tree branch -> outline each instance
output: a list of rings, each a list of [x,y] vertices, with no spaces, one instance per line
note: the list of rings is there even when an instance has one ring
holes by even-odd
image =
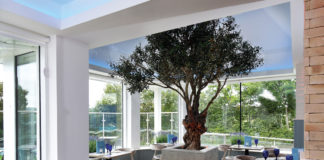
[[[213,102],[218,96],[218,95],[225,85],[227,81],[228,77],[226,77],[224,82],[222,86],[221,83],[219,79],[217,79],[218,87],[217,85],[217,90],[215,94],[211,99],[204,110],[201,112],[201,115],[207,115],[207,112],[209,108]]]

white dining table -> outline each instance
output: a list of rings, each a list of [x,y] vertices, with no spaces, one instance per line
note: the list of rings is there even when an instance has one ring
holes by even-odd
[[[110,159],[119,157],[127,155],[131,155],[132,153],[132,151],[112,151],[112,153],[111,154],[105,153],[99,154],[101,153],[91,153],[89,154],[89,158],[93,158],[106,159]]]
[[[262,146],[250,146],[252,147],[241,145],[233,145],[229,147],[230,150],[234,150],[232,149],[239,150],[245,150],[245,155],[249,155],[249,150],[254,150],[261,151],[265,148]]]

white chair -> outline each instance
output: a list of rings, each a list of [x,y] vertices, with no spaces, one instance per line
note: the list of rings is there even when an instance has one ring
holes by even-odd
[[[151,147],[153,151],[154,149],[154,154],[152,160],[160,160],[161,158],[161,150],[164,148],[166,148],[166,146],[162,144],[152,144]],[[160,152],[160,154],[159,154],[156,152]]]
[[[116,149],[123,152],[128,152],[132,153],[130,154],[131,158],[131,160],[134,160],[134,155],[136,151],[136,150],[129,148],[119,148],[121,149]]]
[[[234,160],[256,160],[256,157],[252,156],[244,155],[238,155],[240,156],[236,156]]]
[[[222,159],[223,160],[232,160],[235,158],[232,156],[230,156],[230,148],[229,150],[230,145],[222,144],[224,145],[219,145],[218,149],[220,150],[218,151],[223,151],[224,153]],[[228,157],[227,155],[228,153]]]

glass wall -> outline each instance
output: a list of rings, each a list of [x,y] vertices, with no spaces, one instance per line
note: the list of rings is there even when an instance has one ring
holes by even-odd
[[[164,133],[171,134],[178,136],[178,105],[179,99],[178,95],[175,91],[169,90],[162,90],[161,93],[161,98],[162,116],[161,114],[162,122],[162,130]]]
[[[40,136],[39,132],[40,128],[39,121],[40,114],[39,87],[39,64],[37,61],[38,56],[36,50],[25,54],[16,56],[15,62],[16,66],[15,71],[16,69],[16,115],[17,149],[17,160],[34,160],[38,159],[39,146],[40,142],[39,143]]]
[[[0,78],[1,76],[0,81],[0,158],[1,160],[4,154],[4,139],[3,134],[4,130],[3,125],[3,79],[2,81],[3,73],[3,66],[4,65],[0,64]]]
[[[101,80],[90,79],[89,84],[89,134],[90,138],[89,151],[91,153],[96,151],[95,142],[98,139],[104,139],[106,143],[112,144],[114,148],[121,148],[123,143],[122,142],[122,134],[123,136],[122,127],[122,121],[123,117],[122,112],[122,84],[117,82],[109,82]]]
[[[144,90],[144,91],[140,93],[140,145],[142,146],[146,146],[151,144],[154,143],[154,91],[150,90]]]
[[[157,91],[161,93],[160,101],[161,105],[161,117],[154,117],[154,95],[154,91],[150,90],[145,90],[141,93],[140,116],[141,137],[140,142],[141,146],[147,146],[155,142],[160,143],[167,143],[167,134],[172,134],[178,137],[178,103],[179,99],[178,95],[175,91],[163,89],[158,88]],[[161,130],[159,133],[155,133],[154,128],[154,118],[161,118]]]
[[[274,146],[282,148],[293,148],[293,121],[295,117],[296,103],[295,97],[296,87],[295,80],[281,80],[277,81],[255,82],[242,83],[241,93],[242,113],[242,120],[240,121],[240,84],[232,84],[226,85],[219,96],[214,102],[210,108],[208,114],[207,124],[208,130],[206,134],[202,138],[203,143],[208,144],[226,144],[234,143],[240,134],[239,135],[241,123],[243,135],[253,136],[253,138],[258,138],[261,145],[270,147]],[[215,93],[216,86],[210,85],[204,91],[201,96],[201,105],[206,105],[211,96]]]
[[[283,139],[294,139],[293,126],[293,120],[295,119],[296,107],[296,100],[295,96],[296,88],[296,84],[295,80],[282,80],[280,81],[272,81],[252,83],[244,83],[242,86],[242,131],[247,134],[252,136],[269,137],[273,137]],[[275,145],[281,148],[291,148],[292,144],[292,141],[282,140],[275,142],[272,140],[260,139],[260,144],[266,146],[271,146]]]

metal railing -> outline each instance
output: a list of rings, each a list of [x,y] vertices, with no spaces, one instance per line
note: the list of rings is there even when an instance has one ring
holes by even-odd
[[[145,132],[145,145],[149,145],[153,137],[150,138],[150,136],[154,131],[154,125],[150,126],[150,122],[155,120],[154,119],[154,112],[140,112],[141,118],[145,118],[145,120],[146,121],[141,120],[141,123],[143,123],[145,122],[145,127],[141,128],[141,133],[144,132]],[[177,122],[177,118],[178,112],[161,112],[161,117],[170,115],[170,119],[167,121],[169,121],[170,129],[169,127],[166,131],[165,128],[164,130],[162,129],[162,132],[167,132],[171,134],[175,134],[177,131],[174,127],[175,123]],[[162,121],[162,125],[161,128],[164,128],[163,126],[164,125]],[[150,117],[153,118],[153,120],[151,119],[150,118]],[[143,124],[140,125],[143,126]]]
[[[275,146],[281,148],[293,148],[293,144],[294,140],[292,139],[281,138],[269,137],[252,136],[250,137],[259,139],[259,144],[265,147],[273,147]],[[211,144],[215,145],[224,144],[230,144],[231,134],[221,133],[206,133],[202,135],[202,143],[205,144]]]
[[[115,120],[116,126],[117,124],[117,119],[120,119],[120,127],[122,124],[122,113],[118,112],[89,112],[90,124],[90,134],[94,134],[97,135],[103,138],[108,136],[105,136],[105,132],[110,132],[114,131],[121,132],[121,128],[117,127],[112,127],[107,129],[105,128],[110,127],[105,123],[109,117],[115,115],[115,117],[113,117]],[[94,121],[94,123],[93,123],[90,121]],[[102,134],[101,135],[101,136],[98,135]],[[100,132],[102,133],[99,133]]]
[[[140,112],[141,125],[141,144],[148,145],[153,141],[154,137],[154,112]],[[122,113],[108,112],[90,112],[89,115],[94,117],[97,124],[90,124],[90,132],[96,130],[98,131],[93,133],[96,135],[100,135],[105,138],[105,132],[109,132],[109,130],[105,129],[106,125],[107,118],[110,115],[114,115],[122,117]],[[179,129],[173,127],[178,125],[178,112],[162,112],[161,117],[163,120],[161,128],[162,128],[162,132],[168,132],[166,133],[177,134]],[[294,140],[292,139],[278,138],[272,137],[268,137],[250,136],[253,138],[259,138],[259,144],[268,147],[276,146],[282,148],[293,148],[293,144]],[[231,134],[223,133],[206,133],[202,135],[202,144],[216,145],[223,144],[231,144]],[[121,132],[121,128],[115,128],[114,131]],[[101,126],[99,129],[99,124]],[[166,123],[170,123],[167,125]],[[171,119],[166,119],[169,118]]]

